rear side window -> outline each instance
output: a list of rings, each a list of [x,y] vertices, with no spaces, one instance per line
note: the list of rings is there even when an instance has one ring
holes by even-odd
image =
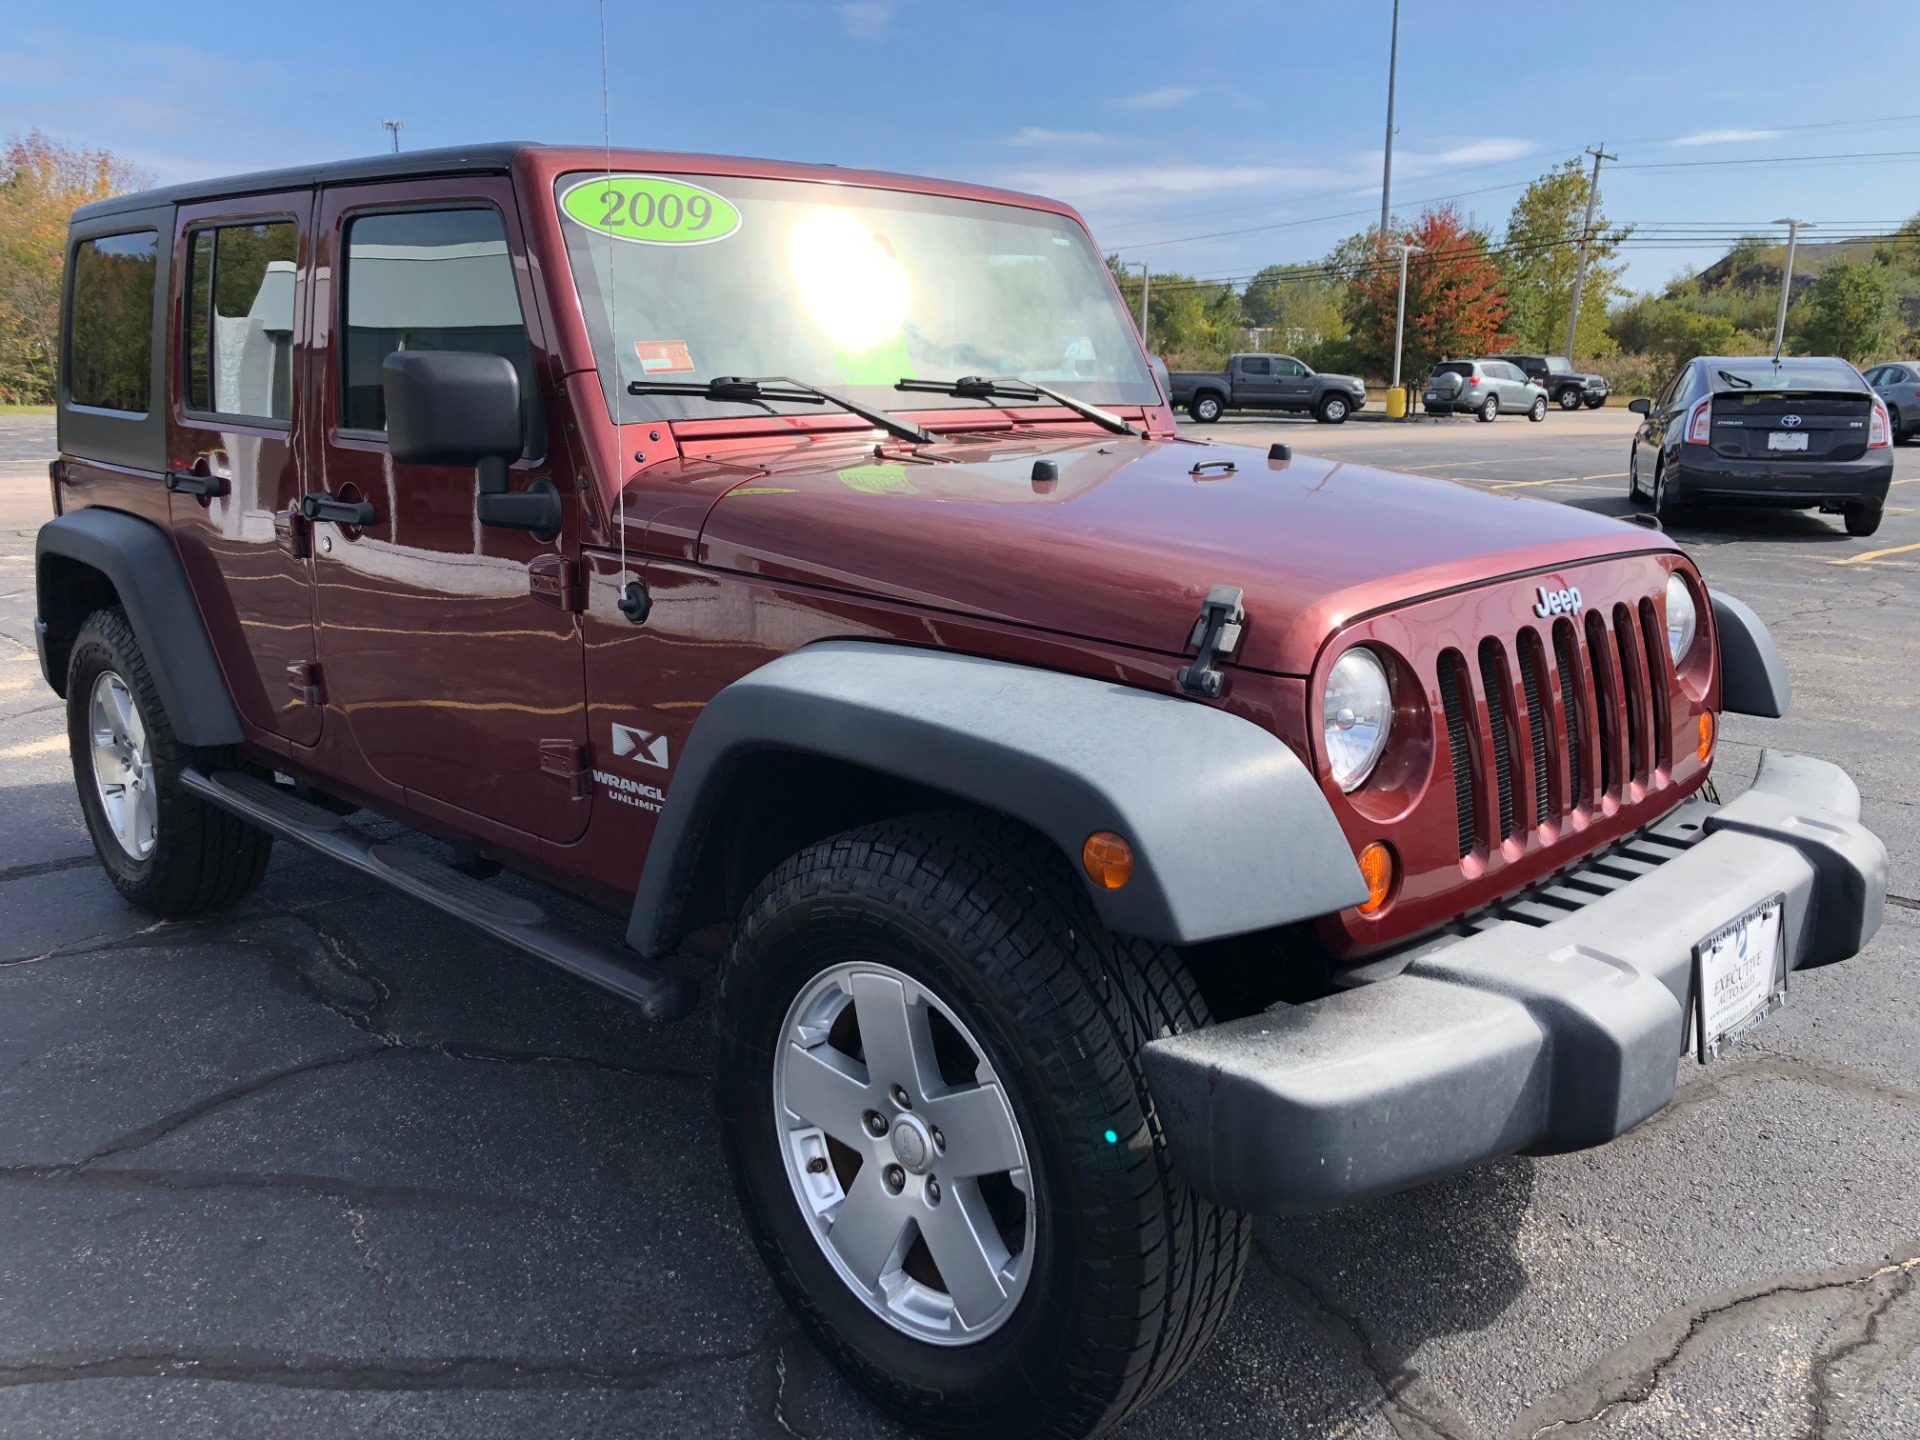
[[[350,221],[346,242],[345,321],[340,343],[341,429],[384,433],[387,426],[380,369],[387,355],[403,350],[483,352],[505,356],[519,373],[524,454],[532,458],[544,453],[544,433],[535,392],[531,350],[500,215],[492,209],[367,215]]]
[[[189,234],[189,269],[186,300],[186,405],[190,411],[280,422],[290,421],[297,228],[291,221],[198,230]]]
[[[147,412],[150,402],[155,284],[158,253],[158,232],[150,230],[82,241],[74,250],[70,281],[70,309],[68,351],[68,393],[74,405],[137,413]]]
[[[1266,376],[1273,374],[1273,363],[1270,359],[1263,357],[1249,357],[1242,360],[1242,373],[1249,375]]]
[[[1446,374],[1468,377],[1473,374],[1473,365],[1469,362],[1447,362],[1434,365],[1431,373],[1436,376]]]

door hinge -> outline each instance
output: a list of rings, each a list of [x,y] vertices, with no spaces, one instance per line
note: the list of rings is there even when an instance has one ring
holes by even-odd
[[[579,566],[573,561],[557,554],[541,554],[528,563],[529,594],[535,598],[570,613],[580,610]]]
[[[1198,651],[1194,662],[1178,671],[1177,678],[1181,688],[1190,694],[1217,699],[1223,691],[1225,676],[1214,662],[1231,654],[1238,645],[1244,625],[1243,592],[1239,587],[1216,585],[1209,590],[1189,641]]]
[[[288,665],[286,669],[289,688],[299,704],[307,706],[318,706],[324,704],[324,689],[321,665],[316,661],[300,661]]]
[[[311,522],[296,508],[274,512],[273,519],[276,545],[292,558],[301,559],[308,558],[311,552],[310,540]]]
[[[587,794],[587,750],[583,743],[567,740],[544,740],[539,745],[540,769],[542,774],[566,786],[573,798],[584,798]]]

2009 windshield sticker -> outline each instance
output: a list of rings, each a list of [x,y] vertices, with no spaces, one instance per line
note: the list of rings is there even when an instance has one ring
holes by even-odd
[[[560,208],[570,219],[590,230],[635,243],[653,245],[698,245],[723,240],[738,231],[743,219],[735,206],[720,195],[696,185],[663,177],[640,175],[595,176],[570,186],[560,197]]]

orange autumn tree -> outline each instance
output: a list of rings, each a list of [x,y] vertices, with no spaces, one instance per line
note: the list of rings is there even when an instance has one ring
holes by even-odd
[[[1408,266],[1402,375],[1418,377],[1435,361],[1451,356],[1478,356],[1511,347],[1504,330],[1511,309],[1500,271],[1488,254],[1489,236],[1466,225],[1454,207],[1446,206],[1424,212],[1410,230],[1383,240],[1377,231],[1352,239],[1336,253],[1350,274],[1344,308],[1353,341],[1362,358],[1383,375],[1391,370],[1399,285],[1399,261],[1390,246],[1403,238],[1424,253],[1412,256]]]
[[[23,138],[15,136],[0,152],[0,403],[44,403],[52,399],[56,361],[61,283],[68,216],[81,204],[152,184],[147,174],[106,151],[65,146],[36,130]]]

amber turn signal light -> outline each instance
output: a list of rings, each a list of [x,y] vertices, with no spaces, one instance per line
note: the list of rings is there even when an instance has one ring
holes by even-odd
[[[1715,738],[1715,723],[1712,711],[1703,711],[1699,718],[1697,755],[1703,763],[1709,758]]]
[[[1357,857],[1360,870],[1368,888],[1368,898],[1356,907],[1360,914],[1374,914],[1385,904],[1390,894],[1395,874],[1395,864],[1392,852],[1386,844],[1376,841],[1365,846]]]
[[[1107,890],[1118,890],[1130,880],[1134,867],[1134,854],[1130,845],[1122,836],[1110,831],[1099,831],[1089,836],[1083,847],[1082,860],[1086,872],[1095,884]]]

